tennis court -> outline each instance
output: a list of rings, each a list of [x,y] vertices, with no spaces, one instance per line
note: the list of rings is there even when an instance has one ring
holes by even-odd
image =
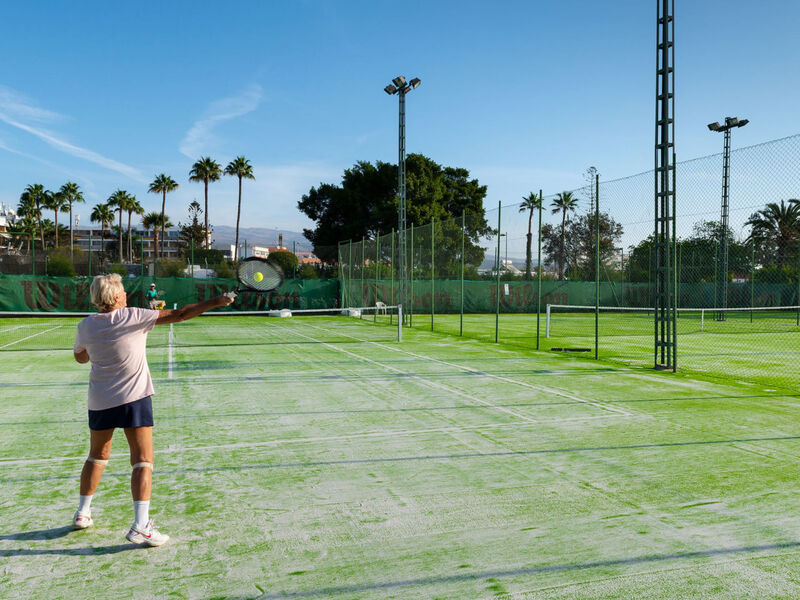
[[[763,385],[658,372],[585,356],[538,352],[514,343],[495,344],[426,330],[421,324],[404,329],[401,343],[389,317],[207,317],[152,332],[147,354],[156,387],[155,472],[151,515],[172,540],[163,548],[143,549],[125,542],[131,516],[127,444],[119,438],[93,503],[94,528],[71,532],[80,469],[88,448],[85,419],[88,367],[75,363],[70,350],[75,320],[0,320],[3,401],[0,405],[0,479],[4,492],[0,508],[0,589],[7,598],[69,598],[100,597],[131,598],[727,598],[736,597],[787,598],[800,596],[800,528],[797,465],[800,448],[798,394]]]

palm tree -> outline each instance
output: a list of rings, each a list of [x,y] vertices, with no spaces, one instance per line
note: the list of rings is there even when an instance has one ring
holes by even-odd
[[[47,192],[41,184],[30,184],[25,189],[20,198],[21,204],[27,204],[27,216],[35,220],[39,230],[42,247],[44,249],[44,234],[42,224],[42,208],[47,196]]]
[[[159,237],[159,228],[167,227],[171,227],[172,224],[166,214],[163,219],[161,214],[156,211],[151,211],[151,212],[143,214],[142,221],[142,226],[147,230],[153,229],[154,235],[154,259],[157,258],[157,253]]]
[[[204,229],[206,250],[209,248],[209,241],[208,237],[209,225],[208,202],[208,185],[210,181],[216,181],[220,179],[222,172],[220,165],[215,161],[209,157],[202,157],[195,162],[191,169],[189,179],[196,182],[203,181],[205,190],[205,227]]]
[[[800,233],[800,202],[796,199],[789,199],[787,204],[785,200],[780,200],[780,206],[776,203],[767,203],[765,208],[755,213],[744,223],[752,228],[748,241],[755,241],[772,245],[776,255],[779,267],[783,267],[787,259],[787,250],[792,243],[797,241]]]
[[[119,212],[119,262],[123,263],[123,255],[122,214],[126,204],[126,201],[129,195],[125,190],[118,189],[108,198],[107,202],[108,206]]]
[[[230,175],[234,175],[238,177],[239,186],[236,227],[234,253],[233,259],[235,262],[238,258],[238,251],[239,229],[241,207],[242,189],[242,179],[245,178],[255,180],[252,167],[248,160],[243,156],[239,156],[228,164],[225,169],[225,174]]]
[[[90,216],[90,221],[102,224],[101,225],[101,251],[105,253],[105,227],[113,225],[114,215],[113,210],[106,204],[102,203],[94,206]],[[90,253],[92,250],[90,247]]]
[[[58,236],[59,229],[58,222],[58,212],[66,209],[68,204],[66,197],[60,192],[48,192],[45,198],[45,208],[52,210],[54,210],[54,220],[55,246],[57,249],[59,245]]]
[[[165,210],[166,194],[178,188],[179,184],[170,177],[162,173],[158,175],[150,185],[148,191],[152,193],[162,193],[161,221],[162,225],[161,238],[162,242],[161,253],[163,256],[164,233],[163,226],[165,219]]]
[[[142,215],[144,214],[144,210],[140,203],[137,201],[136,197],[129,194],[125,200],[124,210],[126,210],[128,214],[128,231],[127,235],[128,239],[128,256],[129,262],[133,262],[133,257],[131,229],[131,220],[132,214]]]
[[[70,252],[71,260],[73,260],[74,235],[73,226],[74,222],[73,217],[73,202],[84,202],[84,198],[78,184],[73,182],[68,182],[61,186],[59,191],[66,199],[69,204],[70,236]]]
[[[542,210],[542,198],[531,192],[529,195],[522,198],[523,202],[519,205],[519,212],[529,211],[528,226],[528,230],[526,244],[526,280],[531,280],[532,248],[532,217],[534,209]]]
[[[574,196],[572,192],[566,191],[557,194],[551,205],[552,207],[552,214],[562,213],[561,238],[561,248],[559,260],[559,278],[564,280],[565,272],[565,260],[566,256],[565,243],[565,229],[568,213],[575,211],[579,200]]]

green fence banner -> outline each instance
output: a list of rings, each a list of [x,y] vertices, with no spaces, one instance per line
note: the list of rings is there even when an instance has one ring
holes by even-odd
[[[89,289],[91,278],[58,277],[0,274],[0,311],[36,312],[41,311],[64,312],[83,312],[95,310],[91,304]],[[243,293],[238,296],[236,302],[225,310],[263,310],[285,308],[300,310],[338,307],[339,289],[339,279],[287,279],[280,288],[267,294]],[[144,294],[151,283],[155,283],[161,299],[165,300],[167,308],[178,307],[208,299],[237,288],[237,281],[230,279],[210,279],[133,277],[122,279],[127,293],[129,306],[148,307]]]

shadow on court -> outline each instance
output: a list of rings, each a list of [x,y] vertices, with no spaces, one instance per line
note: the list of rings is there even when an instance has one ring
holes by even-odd
[[[587,562],[534,566],[525,568],[461,573],[402,580],[367,583],[299,591],[268,593],[255,597],[255,600],[316,597],[328,597],[346,594],[356,594],[384,590],[464,582],[494,578],[513,577],[599,568],[604,568],[696,559],[741,554],[746,558],[748,554],[779,550],[794,549],[800,547],[800,541],[713,549],[690,552],[649,555],[629,558],[612,559]]]
[[[92,546],[73,548],[34,549],[28,548],[0,549],[0,557],[27,556],[58,555],[61,556],[105,555],[118,553],[133,550],[139,550],[146,547],[129,543],[106,546]]]
[[[51,555],[98,555],[113,554],[129,550],[140,549],[139,545],[128,543],[108,546],[90,546],[71,548],[49,548],[45,549],[25,548],[0,548],[0,557]],[[70,526],[62,527],[36,530],[0,535],[0,540],[27,541],[44,541],[63,538],[71,534],[81,534]]]

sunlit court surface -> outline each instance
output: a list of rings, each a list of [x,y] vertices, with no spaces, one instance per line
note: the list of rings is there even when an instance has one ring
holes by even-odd
[[[15,320],[0,320],[3,346],[33,335],[3,353],[16,367],[0,372],[3,400],[0,406],[0,586],[3,598],[91,598],[112,597],[205,598],[784,598],[800,596],[797,461],[800,443],[797,391],[686,373],[663,373],[580,355],[535,351],[510,343],[493,344],[415,327],[405,328],[398,343],[395,315],[368,317],[205,317],[150,333],[148,357],[156,388],[155,462],[152,515],[171,540],[165,547],[146,549],[126,543],[124,534],[130,523],[129,464],[124,436],[118,431],[109,463],[93,502],[94,528],[75,532],[70,529],[88,437],[85,415],[88,367],[74,362],[70,346],[76,319],[45,320],[38,335]]]

